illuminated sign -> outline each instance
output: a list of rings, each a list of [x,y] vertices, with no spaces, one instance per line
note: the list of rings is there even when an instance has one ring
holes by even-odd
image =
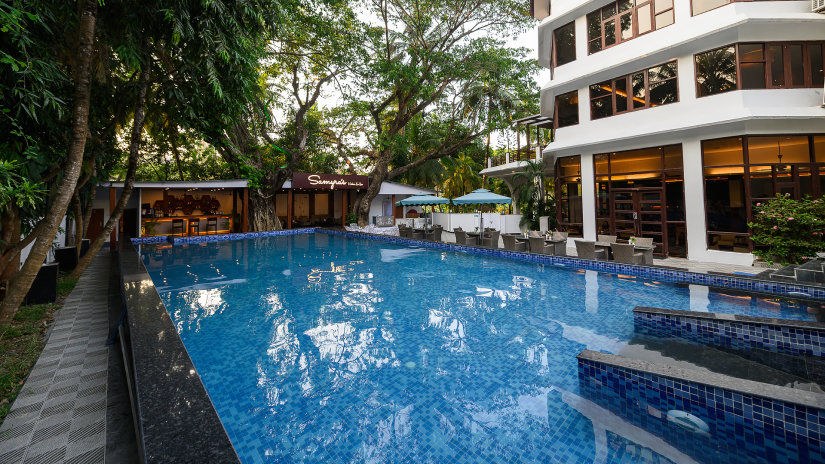
[[[294,173],[292,180],[292,188],[297,189],[326,189],[330,190],[353,189],[359,190],[368,188],[368,176],[350,175],[324,174]]]

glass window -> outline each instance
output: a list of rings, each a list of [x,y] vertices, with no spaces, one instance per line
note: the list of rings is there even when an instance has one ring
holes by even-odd
[[[813,136],[814,161],[818,163],[825,163],[825,136]]]
[[[612,100],[613,88],[612,90],[611,81],[605,81],[590,86],[591,110],[591,117],[593,120],[613,115]]]
[[[744,171],[742,167],[737,168],[726,168],[726,173],[714,173],[712,169],[705,169],[705,191],[708,231],[717,231],[747,233],[747,219],[745,203],[744,178]]]
[[[727,4],[731,2],[731,0],[692,0],[691,4],[692,6],[692,15],[697,15],[711,10]]]
[[[671,145],[664,147],[664,159],[665,169],[677,169],[681,170],[683,167],[683,161],[682,154],[681,145]]]
[[[765,81],[765,65],[764,44],[739,44],[739,54],[741,65],[741,87],[744,89],[762,89],[766,88]]]
[[[556,123],[557,127],[563,127],[578,124],[579,120],[578,109],[578,91],[574,91],[562,95],[558,95],[556,103],[557,107],[556,116]]]
[[[744,161],[743,154],[742,137],[734,137],[728,138],[712,140],[707,140],[702,142],[702,147],[704,162],[704,166],[742,165]]]
[[[627,81],[626,77],[614,81],[615,97],[615,104],[616,112],[619,113],[624,112],[628,110],[628,102]]]
[[[809,44],[808,47],[812,86],[815,87],[822,87],[825,79],[825,69],[823,69],[823,46],[820,44]]]
[[[652,30],[652,23],[651,4],[646,4],[639,7],[637,11],[637,16],[638,32],[640,35],[648,32]]]
[[[782,45],[770,45],[767,47],[769,67],[771,77],[770,81],[772,87],[782,87],[785,85],[784,72],[784,66],[783,49]]]
[[[750,179],[751,197],[755,199],[774,197],[772,167],[770,166],[751,166],[750,171]]]
[[[555,42],[555,48],[556,58],[555,63],[557,67],[575,60],[576,59],[575,44],[575,24],[572,22],[555,30],[554,34]]]
[[[805,83],[803,52],[803,48],[802,44],[792,44],[788,46],[788,52],[790,63],[790,69],[791,75],[790,77],[791,85],[795,87],[804,87]]]
[[[673,7],[673,0],[619,0],[587,15],[588,43],[588,53],[590,54],[600,51],[604,48],[629,40],[639,35],[673,24],[674,20]],[[637,23],[634,28],[634,21]]]
[[[594,165],[595,173],[598,175],[608,174],[608,155],[606,154],[594,155]]]
[[[750,164],[796,163],[806,163],[810,162],[810,156],[807,136],[760,136],[758,137],[748,137],[748,159]]]
[[[580,235],[581,231],[581,225],[583,221],[582,200],[580,169],[580,156],[572,156],[557,159],[557,173],[556,198],[558,199],[557,220],[560,229],[568,231],[572,235]]]
[[[736,89],[736,54],[733,46],[729,46],[695,55],[696,73],[696,77],[699,97],[721,93]]]
[[[588,53],[591,54],[599,51],[602,49],[601,16],[599,11],[596,11],[587,15],[588,41]]]
[[[638,73],[633,75],[632,76],[633,98],[633,107],[634,109],[646,107],[646,97],[645,78],[644,73]]]

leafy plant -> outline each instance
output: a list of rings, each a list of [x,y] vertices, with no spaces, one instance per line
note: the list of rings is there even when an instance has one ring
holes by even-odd
[[[549,221],[548,227],[552,229],[555,225],[555,206],[552,196],[547,195],[546,177],[543,162],[528,161],[523,171],[513,176],[513,181],[517,186],[518,200],[522,215],[520,226],[526,227],[531,230],[540,230],[540,217],[548,215]]]
[[[754,254],[769,262],[778,261],[783,264],[798,263],[815,256],[816,252],[825,250],[825,200],[806,197],[800,200],[795,200],[786,195],[778,195],[773,199],[764,203],[756,203],[754,210],[754,221],[748,224],[752,231],[752,239],[755,245]]]
[[[346,223],[348,224],[357,223],[357,221],[358,217],[356,213],[352,212],[349,212],[346,217],[347,218]]]

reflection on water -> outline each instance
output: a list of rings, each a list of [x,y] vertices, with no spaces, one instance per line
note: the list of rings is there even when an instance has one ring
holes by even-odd
[[[145,246],[140,251],[238,453],[245,462],[448,462],[457,458],[477,462],[690,462],[694,453],[679,449],[581,397],[575,357],[582,349],[619,353],[633,333],[631,310],[636,305],[806,319],[815,319],[818,309],[788,303],[709,291],[704,287],[678,287],[631,278],[424,249],[412,249],[319,234],[203,244],[179,247]]]

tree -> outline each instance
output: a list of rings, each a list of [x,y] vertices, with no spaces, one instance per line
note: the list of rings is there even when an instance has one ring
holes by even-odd
[[[98,6],[96,0],[81,0],[78,11],[75,53],[73,59],[72,77],[74,82],[74,97],[70,138],[61,177],[55,188],[55,194],[49,208],[36,228],[36,238],[26,261],[20,270],[9,282],[4,299],[0,303],[0,323],[8,323],[13,317],[35,278],[45,258],[74,192],[75,186],[80,175],[87,135],[87,125],[91,92],[91,66]]]
[[[498,51],[504,44],[490,37],[514,34],[527,27],[533,20],[525,14],[523,3],[509,0],[469,1],[448,0],[444,1],[424,0],[411,4],[398,0],[372,0],[368,5],[379,21],[370,29],[369,54],[357,74],[362,106],[367,108],[370,126],[365,135],[370,141],[370,185],[356,206],[359,226],[367,223],[371,202],[378,193],[382,182],[402,175],[427,161],[453,155],[485,132],[477,123],[478,118],[467,118],[461,102],[478,76],[500,64]],[[443,129],[441,143],[404,166],[391,166],[394,154],[406,146],[405,128],[416,117],[435,118]]]
[[[443,183],[445,197],[452,199],[467,194],[480,187],[482,183],[482,179],[479,173],[481,166],[467,155],[462,154],[457,157],[448,157],[441,160],[446,169],[446,174]]]
[[[551,216],[551,226],[554,225],[555,217],[553,213],[553,203],[547,201],[546,186],[545,162],[528,161],[522,170],[513,176],[513,184],[517,186],[518,201],[521,205],[522,217],[520,225],[537,231],[540,227],[540,216]]]

